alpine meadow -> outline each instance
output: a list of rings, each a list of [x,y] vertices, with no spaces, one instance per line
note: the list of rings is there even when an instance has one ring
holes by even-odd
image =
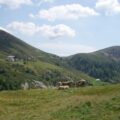
[[[120,29],[120,1],[118,0],[59,0],[0,0],[0,120],[120,120]]]

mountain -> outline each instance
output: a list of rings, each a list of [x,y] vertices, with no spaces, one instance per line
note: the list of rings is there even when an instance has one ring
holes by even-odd
[[[0,51],[5,53],[9,55],[9,54],[13,54],[17,56],[18,57],[33,56],[40,56],[40,52],[42,54],[43,52],[32,47],[19,39],[8,33],[4,31],[0,30]]]
[[[77,70],[79,70],[83,72],[88,74],[89,75],[98,79],[102,79],[100,80],[114,83],[120,82],[120,46],[114,46],[112,47],[111,47],[94,52],[85,54],[81,53],[83,54],[78,54],[65,58],[69,66]]]
[[[49,54],[40,50],[29,45],[16,37],[2,30],[0,30],[0,53],[4,53],[0,56],[4,55],[2,56],[6,57],[6,55],[13,55],[20,59],[26,59],[31,57],[37,59],[41,59],[39,60],[45,61],[51,63],[59,64],[60,57],[57,56],[52,54]]]
[[[22,86],[28,86],[29,84],[29,88],[31,88],[35,86],[39,86],[35,84],[37,83],[42,84],[39,82],[41,82],[47,86],[52,86],[57,84],[57,82],[63,80],[61,81],[71,80],[71,81],[83,79],[88,80],[94,84],[95,83],[95,79],[89,76],[88,75],[76,70],[74,70],[65,66],[66,62],[64,59],[55,55],[44,52],[29,45],[21,40],[10,34],[2,30],[0,30],[0,90],[13,89],[20,89],[21,87]],[[15,56],[15,62],[11,62],[7,60],[8,56]]]
[[[30,45],[29,45],[18,38],[2,30],[0,30],[0,90],[9,89],[20,89],[22,85],[30,84],[29,85],[29,87],[32,88],[34,84],[38,83],[42,84],[42,83],[46,85],[47,86],[52,86],[56,85],[58,81],[76,81],[82,79],[84,79],[90,82],[90,84],[97,85],[106,84],[103,82],[115,83],[119,83],[120,81],[120,50],[120,46],[114,46],[90,53],[83,53],[74,55],[67,57],[61,57],[48,53],[45,52],[35,48]],[[15,62],[11,62],[7,60],[8,56],[11,56],[15,56],[16,60]]]

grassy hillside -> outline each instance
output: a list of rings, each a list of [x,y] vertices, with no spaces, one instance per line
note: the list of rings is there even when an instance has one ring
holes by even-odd
[[[65,81],[69,80],[70,81],[74,81],[78,80],[83,79],[90,81],[93,85],[100,84],[103,82],[96,82],[95,79],[81,72],[75,70],[69,69],[63,67],[57,66],[53,64],[47,63],[39,60],[35,61],[28,61],[24,63],[24,61],[10,62],[6,61],[2,59],[0,59],[0,90],[7,90],[12,89],[10,90],[20,89],[22,84],[26,83],[26,82],[30,84],[30,87],[33,81],[42,81],[45,85],[50,86],[56,86],[56,83],[59,81]]]
[[[100,87],[89,87],[76,89],[72,89],[61,91],[52,89],[40,90],[17,91],[8,91],[0,92],[0,119],[3,120],[119,120],[120,118],[120,86],[119,84],[117,85],[106,86]]]
[[[65,58],[67,62],[69,65],[70,66],[75,69],[79,70],[88,74],[89,75],[94,77],[97,78],[102,79],[100,80],[109,82],[113,83],[117,83],[120,82],[120,73],[119,75],[120,71],[120,60],[119,62],[120,54],[120,46],[111,47],[106,49],[91,53],[85,54],[78,54]]]

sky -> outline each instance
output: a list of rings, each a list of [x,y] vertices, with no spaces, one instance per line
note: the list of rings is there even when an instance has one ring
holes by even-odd
[[[46,52],[52,53],[61,56],[67,56],[72,55],[78,53],[87,53],[91,52],[108,47],[113,46],[120,45],[120,0],[0,0],[0,28],[9,32],[14,35],[33,46],[38,48]]]

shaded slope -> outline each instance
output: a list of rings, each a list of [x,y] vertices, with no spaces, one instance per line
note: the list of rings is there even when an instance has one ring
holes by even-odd
[[[55,63],[55,64],[59,63],[60,59],[58,56],[51,54],[49,54],[40,50],[29,45],[21,40],[10,34],[2,30],[0,30],[0,56],[2,56],[6,57],[8,55],[13,55],[20,59],[27,59],[29,57],[35,57],[33,58],[38,59],[48,62]]]
[[[111,47],[98,51],[98,53],[102,53],[103,54],[111,59],[118,61],[120,60],[120,46],[115,46]],[[96,53],[97,53],[97,52],[96,51]]]
[[[34,55],[32,56],[37,56],[41,53],[39,52],[43,53],[43,52],[32,47],[25,43],[19,39],[8,33],[1,30],[0,31],[0,51],[4,52],[8,54],[14,54],[18,56],[19,57],[30,56]]]

